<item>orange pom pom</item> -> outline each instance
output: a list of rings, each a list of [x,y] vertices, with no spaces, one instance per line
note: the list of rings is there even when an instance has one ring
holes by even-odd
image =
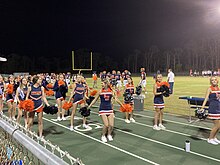
[[[24,109],[24,101],[20,101],[19,106],[18,104],[19,109]]]
[[[82,104],[86,102],[83,100],[82,100],[78,102],[78,104]]]
[[[170,87],[169,83],[165,81],[163,82],[161,82],[161,86],[164,85],[168,87]]]
[[[71,102],[67,103],[69,102],[64,102],[63,107],[61,107],[65,110],[69,110],[73,105],[73,103]]]
[[[95,96],[97,92],[97,90],[93,90],[90,94],[90,96]]]
[[[8,94],[12,94],[13,92],[13,85],[12,84],[8,84],[7,88],[7,92]]]
[[[48,85],[47,83],[47,88],[48,88],[52,89],[53,87],[53,86],[50,82]]]
[[[23,109],[26,111],[32,112],[34,109],[34,102],[30,99],[26,100],[23,102]]]
[[[133,110],[131,105],[129,104],[123,104],[123,106],[120,106],[120,111],[123,112],[132,112],[132,110]]]
[[[45,90],[46,96],[53,96],[54,95],[54,91],[50,90],[49,91]]]
[[[58,86],[60,86],[65,85],[64,81],[60,80],[58,82]]]

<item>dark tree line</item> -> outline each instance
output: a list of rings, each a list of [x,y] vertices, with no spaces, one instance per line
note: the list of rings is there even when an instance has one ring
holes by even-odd
[[[178,48],[166,49],[162,49],[155,45],[149,47],[143,50],[134,50],[122,59],[116,60],[110,57],[97,52],[93,52],[93,70],[100,71],[105,70],[109,71],[113,69],[120,70],[128,69],[133,73],[139,72],[140,67],[145,67],[147,72],[165,71],[169,68],[171,68],[176,72],[187,72],[191,69],[199,71],[204,70],[217,70],[220,66],[220,39],[204,39],[197,41],[191,41],[183,46]],[[0,55],[7,58],[9,60],[6,62],[1,62],[0,69],[1,73],[26,72],[34,73],[39,72],[57,72],[55,73],[71,71],[72,69],[72,59],[71,54],[64,57],[25,56],[14,53],[6,55]],[[89,56],[88,55],[90,51],[87,49],[79,49],[74,52],[78,55],[75,62],[79,61],[78,66],[76,67],[89,68],[90,64],[88,61]]]

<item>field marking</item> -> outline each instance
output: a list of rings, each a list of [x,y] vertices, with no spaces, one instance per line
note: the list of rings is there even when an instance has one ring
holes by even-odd
[[[174,121],[167,119],[163,119],[163,121],[166,121],[172,123],[183,125],[197,128],[201,128],[211,130],[210,128],[196,125],[189,124],[180,122]],[[154,119],[154,117],[140,114],[134,113],[132,113],[136,116],[141,116],[142,117]],[[114,111],[121,112],[117,110],[116,110]]]
[[[96,141],[106,145],[110,147],[115,149],[132,156],[134,157],[142,160],[155,165],[159,165],[158,164],[149,160],[132,153],[131,153],[127,151],[112,145],[108,143],[103,143],[102,141],[88,135],[82,133],[78,131],[74,130],[73,132],[75,132],[81,135]],[[126,134],[140,138],[155,143],[169,147],[175,149],[185,152],[186,151],[182,148],[175,146],[162,142],[149,138],[136,134],[124,131],[117,128],[114,129],[116,130],[125,134]],[[195,152],[193,151],[188,152],[194,155],[209,159],[218,162],[220,162],[220,160],[212,157]],[[42,118],[47,121],[69,130],[69,127],[63,125],[50,120],[44,117]],[[100,123],[96,123],[98,124],[102,126],[104,125]],[[91,121],[90,119],[89,121]]]
[[[210,130],[212,129],[210,128],[201,126],[189,124],[190,123],[184,123],[171,120],[167,119],[162,119],[165,121],[177,124],[188,126],[192,127],[205,129]],[[141,114],[133,113],[135,116],[139,116],[147,118],[149,118],[153,119],[154,117],[146,115]],[[113,111],[120,112],[119,110],[115,110]],[[165,113],[169,115],[170,116],[174,116],[169,114],[169,113]],[[148,112],[154,113],[154,111],[150,111]],[[100,107],[98,106],[92,106],[95,107]],[[181,115],[176,115],[179,116]]]
[[[118,128],[113,128],[116,130],[125,134],[126,134],[140,138],[146,140],[159,144],[172,148],[182,151],[184,151],[184,152],[186,151],[182,148],[166,143],[162,142],[149,138],[133,133],[125,131],[122,130]],[[202,154],[198,153],[194,151],[190,151],[189,153],[202,157],[212,160],[219,162],[220,162],[220,159],[218,159]],[[102,126],[104,125],[100,123],[96,123],[99,124]],[[87,120],[90,121],[92,120]]]
[[[121,130],[116,128],[117,131],[122,132],[126,134],[130,135],[143,139],[159,144],[172,148],[182,151],[186,152],[185,151],[183,148],[178,147],[162,142],[148,138],[135,134]],[[219,162],[220,162],[220,160],[212,157],[210,157],[206,155],[201,154],[193,151],[190,151],[189,153],[202,157],[212,160]]]
[[[193,136],[191,135],[179,132],[166,129],[164,130],[162,131],[164,131],[172,133],[181,135],[189,137]],[[135,124],[147,127],[152,128],[154,127],[151,125],[144,124],[136,121],[137,122],[132,123]],[[114,118],[119,120],[124,121],[124,119],[118,117],[114,117]],[[197,139],[204,140],[206,141],[207,139],[200,137],[196,137]],[[98,113],[90,111],[92,112],[90,113],[98,114]]]
[[[97,139],[93,137],[80,132],[75,130],[71,131],[74,132],[88,138],[100,143],[112,148],[124,153],[128,155],[132,156],[136,158],[144,161],[154,165],[160,165],[157,163],[152,161],[137,155],[122,149],[108,143],[104,143],[100,140]],[[47,121],[57,125],[59,126],[67,129],[70,130],[69,127],[63,125],[55,122],[50,119],[48,119],[44,117],[42,118]]]

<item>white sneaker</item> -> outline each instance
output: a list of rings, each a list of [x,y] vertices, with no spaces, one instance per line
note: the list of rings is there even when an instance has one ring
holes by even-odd
[[[165,127],[161,124],[159,124],[159,128],[162,130],[165,130],[167,128]]]
[[[73,131],[74,130],[72,125],[71,127],[70,125],[70,131]]]
[[[68,120],[64,117],[62,117],[62,119],[63,121]]]
[[[125,120],[126,123],[130,123],[130,120],[126,119]]]
[[[137,122],[133,119],[135,118],[130,118],[130,121],[134,123]]]
[[[63,120],[59,117],[57,117],[57,121],[61,121]]]
[[[216,138],[212,139],[219,144],[220,144],[220,140],[219,140]]]
[[[107,141],[106,135],[105,137],[104,134],[101,138],[102,142],[106,143]]]
[[[87,128],[85,129],[89,128],[89,126],[85,124],[83,124],[83,128]]]
[[[107,137],[109,141],[113,141],[113,139],[111,135],[107,135]]]
[[[16,118],[14,117],[11,118],[15,121],[16,121]]]
[[[160,130],[161,128],[156,125],[154,125],[153,128],[155,130]]]
[[[149,93],[147,92],[146,90],[145,94]]]
[[[214,139],[207,139],[207,142],[214,145],[218,145],[218,141],[217,143]]]

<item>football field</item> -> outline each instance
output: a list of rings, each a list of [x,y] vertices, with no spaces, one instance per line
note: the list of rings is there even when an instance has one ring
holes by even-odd
[[[102,122],[98,114],[99,101],[91,108],[91,114],[88,118],[88,122],[89,128],[86,129],[82,127],[82,116],[77,111],[75,119],[74,131],[70,131],[69,126],[70,126],[69,115],[66,121],[56,121],[56,115],[52,115],[44,114],[44,130],[43,134],[45,138],[50,140],[53,144],[57,144],[63,150],[68,152],[74,157],[79,157],[84,164],[91,165],[113,165],[134,165],[132,164],[143,165],[149,164],[158,165],[156,164],[167,165],[173,164],[178,165],[207,165],[205,164],[215,165],[220,164],[219,147],[207,143],[207,139],[211,128],[213,124],[210,120],[199,121],[191,123],[188,122],[188,118],[189,106],[185,100],[180,100],[178,96],[192,96],[203,97],[209,85],[209,78],[185,77],[177,77],[174,87],[174,94],[168,98],[165,98],[165,103],[164,126],[166,126],[166,130],[157,131],[152,129],[154,116],[153,105],[153,96],[152,92],[153,84],[153,79],[148,76],[147,93],[145,96],[144,105],[144,111],[134,111],[134,117],[137,122],[128,124],[124,120],[124,114],[119,111],[119,106],[114,104],[115,116],[115,125],[113,133],[114,140],[111,142],[103,143],[101,140]],[[190,152],[185,152],[185,141],[190,140],[191,148]],[[55,105],[55,100],[52,96],[47,99],[51,105]],[[33,129],[37,132],[37,122],[35,122]],[[134,78],[134,83],[137,84],[140,78]],[[90,79],[87,80],[90,87],[92,83]],[[191,111],[193,115],[194,110]]]

